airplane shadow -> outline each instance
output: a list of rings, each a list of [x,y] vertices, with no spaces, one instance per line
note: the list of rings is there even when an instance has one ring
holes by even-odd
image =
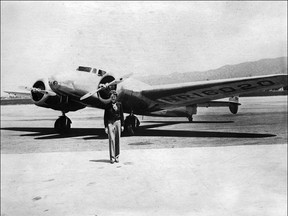
[[[196,131],[176,130],[160,130],[154,129],[152,130],[140,130],[133,136],[148,136],[177,137],[202,137],[206,138],[210,137],[217,138],[258,138],[272,137],[277,135],[274,134],[270,134],[250,133],[246,133],[226,132],[204,131]]]
[[[164,123],[171,124],[196,124],[201,123],[206,124],[210,124],[217,123],[215,124],[224,123],[234,123],[234,121],[191,121],[193,122],[185,121],[160,121],[154,120],[156,121],[143,121],[143,123],[161,123],[166,124]]]
[[[179,130],[169,130],[153,129],[155,128],[170,125],[183,123],[187,123],[189,122],[173,121],[160,121],[160,123],[156,121],[152,123],[158,123],[141,126],[137,132],[134,136],[153,137],[151,136],[162,137],[202,137],[207,138],[211,137],[215,138],[259,138],[272,137],[276,136],[275,134],[249,133],[226,132],[210,131],[201,131]],[[58,139],[78,137],[83,137],[84,140],[88,140],[107,139],[107,135],[105,133],[103,128],[71,128],[70,132],[65,134],[56,134],[53,128],[23,127],[9,127],[5,128],[1,128],[1,130],[5,130],[25,132],[33,132],[29,134],[20,134],[20,136],[29,136],[33,137],[38,140],[53,139]],[[233,123],[233,121],[225,121],[215,122],[211,122],[212,123]],[[128,137],[125,133],[121,137]],[[208,123],[206,122],[202,121],[199,123]]]

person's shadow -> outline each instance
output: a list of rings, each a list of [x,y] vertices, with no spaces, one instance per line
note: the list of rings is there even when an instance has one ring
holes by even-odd
[[[110,160],[106,159],[100,159],[98,160],[89,160],[90,162],[103,163],[110,163]]]

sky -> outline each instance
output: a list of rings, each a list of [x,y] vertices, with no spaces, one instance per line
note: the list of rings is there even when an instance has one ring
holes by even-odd
[[[112,72],[117,75],[126,74],[132,72],[138,76],[147,75],[202,71],[218,68],[222,66],[263,59],[287,56],[287,1],[198,1],[139,1],[89,1],[85,2],[37,1],[29,2],[1,1],[1,96],[4,90],[16,90],[18,86],[31,85],[38,79],[55,73],[68,72],[76,69],[78,65],[90,66]]]

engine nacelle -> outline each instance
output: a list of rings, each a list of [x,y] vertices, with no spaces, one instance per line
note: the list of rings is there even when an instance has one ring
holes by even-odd
[[[117,84],[113,84],[115,85],[112,85],[107,88],[102,90],[97,93],[98,95],[98,97],[102,103],[107,104],[111,101],[110,98],[110,91],[113,90],[117,90]],[[108,83],[110,83],[116,79],[111,75],[107,75],[103,77],[100,81],[98,85],[98,89],[99,88],[104,84],[104,85]]]
[[[52,91],[48,83],[48,80],[44,79],[40,79],[33,84],[33,88],[36,88],[41,90],[45,90],[48,91],[44,93],[36,91],[31,90],[31,96],[33,101],[35,105],[42,107],[49,108],[56,110],[64,111],[65,112],[74,111],[85,108],[87,106],[80,103],[76,102],[70,99],[71,98],[63,97],[58,95],[50,94],[49,91],[52,92]]]
[[[49,97],[52,97],[48,94],[47,94],[31,90],[31,93],[32,99],[35,105],[40,106],[47,107],[45,106],[49,104],[47,104],[46,101]],[[40,79],[33,84],[33,88],[36,88],[42,90],[50,90],[50,88],[47,81],[44,79]],[[55,96],[53,97],[58,97],[56,96]]]

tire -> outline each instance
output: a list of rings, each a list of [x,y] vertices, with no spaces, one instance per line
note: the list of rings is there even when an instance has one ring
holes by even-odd
[[[56,120],[54,126],[55,131],[60,134],[69,132],[71,128],[71,120],[65,116],[62,116]]]
[[[127,127],[127,131],[128,135],[133,136],[135,133],[133,129],[132,125],[128,125]]]

